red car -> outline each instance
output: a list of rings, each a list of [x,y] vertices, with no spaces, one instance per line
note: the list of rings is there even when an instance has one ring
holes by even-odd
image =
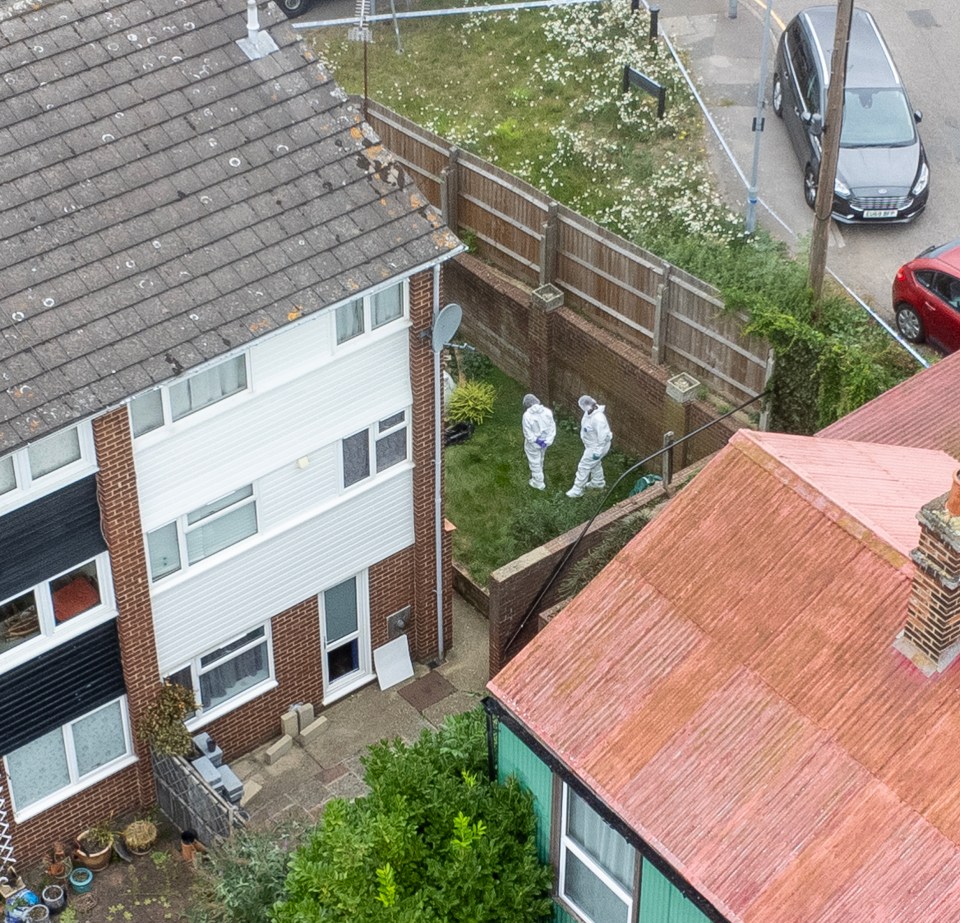
[[[893,282],[892,295],[897,327],[902,336],[913,343],[928,341],[949,352],[960,349],[960,238],[946,244],[929,248],[899,269]]]

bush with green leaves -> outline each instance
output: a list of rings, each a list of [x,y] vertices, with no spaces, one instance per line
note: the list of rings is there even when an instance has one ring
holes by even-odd
[[[290,823],[268,830],[241,830],[203,855],[203,860],[197,867],[197,878],[189,914],[190,923],[263,923],[271,907],[285,896],[284,886],[291,852],[302,839],[304,832],[300,825]]]
[[[275,923],[300,923],[323,920],[327,923],[461,923],[539,923],[549,918],[551,872],[537,860],[531,796],[514,781],[503,786],[486,778],[485,718],[480,710],[450,718],[438,733],[425,732],[412,746],[398,740],[373,747],[364,761],[370,794],[351,802],[336,800],[328,804],[320,824],[292,857],[285,897],[274,906],[270,918]]]
[[[561,493],[542,493],[517,509],[511,527],[515,555],[519,556],[584,523],[593,511],[582,503],[573,502]],[[595,495],[589,492],[588,499],[592,499]]]
[[[458,384],[448,398],[446,406],[446,418],[451,423],[470,423],[474,425],[480,424],[493,413],[496,394],[494,386],[488,382],[467,380]]]

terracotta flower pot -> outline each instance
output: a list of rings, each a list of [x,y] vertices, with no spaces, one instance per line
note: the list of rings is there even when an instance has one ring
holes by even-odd
[[[110,862],[112,847],[112,840],[102,847],[90,844],[91,830],[82,832],[77,839],[77,849],[75,853],[76,862],[92,871],[97,871],[106,867]]]

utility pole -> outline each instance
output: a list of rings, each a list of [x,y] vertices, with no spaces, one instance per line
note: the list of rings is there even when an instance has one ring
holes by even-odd
[[[842,122],[848,45],[853,13],[853,0],[838,0],[838,6],[825,118],[822,129],[821,142],[821,156],[809,266],[809,281],[817,303],[821,298],[825,269],[829,228],[831,218]]]
[[[756,228],[756,215],[758,176],[761,136],[764,129],[764,115],[769,43],[773,0],[767,0],[764,19],[761,44],[759,80],[755,116],[753,122],[754,142],[752,166],[747,198],[747,209],[745,219],[745,231],[752,234]]]

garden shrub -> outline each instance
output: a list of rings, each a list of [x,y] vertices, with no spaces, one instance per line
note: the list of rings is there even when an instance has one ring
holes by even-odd
[[[540,494],[517,510],[511,524],[514,557],[519,556],[535,548],[583,523],[593,511],[592,507],[588,508],[584,503],[573,501],[562,493]],[[587,493],[588,498],[594,495]]]
[[[364,761],[370,794],[352,802],[334,800],[327,805],[321,822],[291,859],[286,896],[272,908],[273,923],[299,923],[322,920],[331,923],[431,923],[435,921],[481,923],[537,923],[549,917],[551,871],[537,861],[531,796],[514,781],[502,786],[486,777],[485,719],[481,710],[449,718],[439,733],[424,732],[416,743],[384,742],[372,748]]]
[[[493,413],[495,401],[495,390],[492,384],[487,382],[473,381],[468,380],[460,383],[450,394],[446,406],[446,416],[448,421],[452,423],[470,423],[474,425],[479,425]]]
[[[198,877],[189,914],[190,923],[261,923],[266,919],[269,908],[285,896],[284,886],[290,852],[303,836],[303,830],[299,825],[289,824],[279,828],[265,831],[243,830],[235,832],[233,836],[205,854],[198,868]]]

